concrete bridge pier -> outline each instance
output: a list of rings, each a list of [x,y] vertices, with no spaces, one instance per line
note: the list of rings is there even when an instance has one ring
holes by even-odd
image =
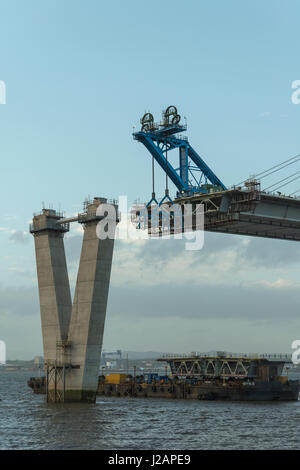
[[[69,331],[69,339],[71,343],[73,372],[67,375],[66,401],[83,401],[94,402],[96,398],[102,345],[109,288],[114,243],[114,239],[99,240],[96,230],[99,219],[96,215],[97,209],[102,202],[106,203],[106,200],[94,199],[93,203],[88,206],[86,216],[83,222],[84,230],[84,235],[73,305]]]
[[[45,373],[49,380],[48,389],[50,401],[55,401],[55,396],[56,392],[60,394],[63,387],[61,376],[56,368],[61,359],[57,354],[58,346],[67,340],[70,319],[71,317],[72,303],[66,261],[63,238],[65,233],[69,231],[69,224],[57,225],[57,221],[61,219],[61,215],[56,213],[54,210],[44,209],[41,214],[34,216],[30,231],[34,235],[39,293],[41,318],[44,355]]]
[[[114,233],[110,232],[110,237],[103,240],[98,238],[96,230],[98,222],[106,217],[97,215],[97,209],[101,204],[105,204],[108,200],[101,198],[95,198],[93,202],[88,204],[84,214],[80,214],[76,220],[83,224],[84,235],[73,305],[72,305],[63,239],[64,233],[69,230],[69,224],[63,222],[62,217],[54,211],[44,209],[41,214],[34,216],[30,231],[34,235],[43,337],[45,370],[47,381],[47,401],[60,402],[92,402],[96,400],[101,352],[109,287],[114,243]]]

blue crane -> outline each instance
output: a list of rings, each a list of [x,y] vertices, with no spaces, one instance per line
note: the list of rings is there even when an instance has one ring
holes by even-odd
[[[197,193],[207,193],[212,188],[215,190],[226,190],[227,188],[192,147],[185,136],[177,135],[186,130],[188,126],[179,124],[181,118],[175,106],[169,106],[163,113],[163,121],[159,124],[154,123],[154,119],[152,113],[146,113],[141,120],[142,127],[140,131],[133,133],[134,139],[142,143],[152,155],[153,190],[152,194],[152,198],[148,205],[153,201],[157,203],[155,198],[154,183],[154,160],[157,162],[166,174],[166,189],[165,196],[159,204],[163,202],[167,199],[171,200],[169,196],[168,183],[168,177],[174,184],[178,190],[177,196],[188,196]],[[168,159],[168,152],[178,148],[179,150],[179,167],[175,169]]]

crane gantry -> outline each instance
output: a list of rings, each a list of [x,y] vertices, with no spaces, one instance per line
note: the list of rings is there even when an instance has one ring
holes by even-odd
[[[180,124],[181,118],[175,106],[169,106],[163,113],[162,121],[158,124],[154,122],[153,114],[146,112],[140,121],[142,126],[140,131],[133,133],[134,139],[140,142],[145,146],[152,156],[152,165],[153,187],[151,203],[152,201],[157,202],[155,198],[154,183],[154,160],[157,162],[166,174],[166,186],[165,195],[159,204],[162,204],[166,199],[170,199],[168,187],[168,177],[174,184],[178,190],[177,196],[188,196],[196,193],[207,194],[211,189],[226,190],[226,187],[190,144],[186,136],[178,135],[180,133],[186,131],[187,125]],[[174,149],[179,149],[179,162],[178,167],[174,167],[168,159],[168,153]]]

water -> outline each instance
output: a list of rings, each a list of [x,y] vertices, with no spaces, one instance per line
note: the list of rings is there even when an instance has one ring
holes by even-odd
[[[178,450],[207,449],[300,449],[300,435],[298,431],[300,424],[300,402],[272,403],[240,403],[186,401],[163,399],[105,398],[99,396],[95,405],[54,405],[46,404],[44,395],[34,395],[26,382],[32,373],[18,372],[6,372],[0,371],[0,449],[106,449],[119,450],[123,449]]]

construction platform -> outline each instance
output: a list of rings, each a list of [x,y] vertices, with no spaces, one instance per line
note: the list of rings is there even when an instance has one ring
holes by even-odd
[[[249,185],[245,189],[237,188],[224,191],[213,192],[205,195],[200,194],[177,199],[173,202],[179,204],[191,203],[195,212],[197,204],[204,204],[204,228],[206,231],[226,233],[298,241],[300,240],[300,199],[279,194],[277,195],[260,191],[255,182]]]
[[[188,196],[180,196],[173,200],[173,204],[169,201],[165,202],[159,206],[153,206],[139,205],[133,206],[132,215],[132,222],[139,228],[147,228],[151,237],[169,235],[190,231],[203,230],[210,232],[216,232],[277,239],[300,241],[300,198],[260,191],[260,184],[256,181],[249,181],[245,187],[239,187],[223,191],[213,189],[208,193],[199,193]],[[185,211],[188,204],[191,208],[191,217],[189,222],[185,225]],[[199,217],[200,207],[203,218]]]

